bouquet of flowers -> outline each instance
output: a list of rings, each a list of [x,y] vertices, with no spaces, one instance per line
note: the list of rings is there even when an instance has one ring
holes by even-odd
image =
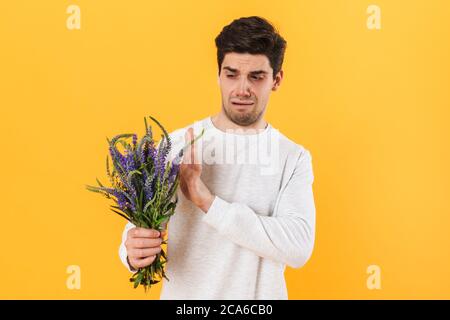
[[[170,218],[174,213],[177,202],[176,193],[179,183],[179,170],[183,154],[188,146],[202,136],[203,132],[180,150],[174,160],[169,161],[167,157],[172,147],[170,138],[166,130],[157,120],[150,116],[153,121],[158,125],[162,132],[160,142],[157,146],[153,138],[152,128],[148,126],[146,118],[144,118],[146,133],[138,143],[137,134],[123,134],[117,135],[110,140],[107,138],[109,146],[109,155],[106,159],[106,172],[112,186],[106,187],[97,179],[98,187],[86,185],[87,190],[102,194],[107,198],[113,200],[116,205],[111,205],[111,210],[132,223],[138,227],[155,229],[160,231],[165,229]],[[163,249],[157,255],[153,263],[145,268],[139,268],[129,280],[134,283],[134,289],[143,284],[145,291],[153,284],[160,282],[164,276],[168,281],[164,271],[164,265],[167,261],[166,254]],[[109,160],[110,155],[113,166],[111,171]],[[124,152],[119,151],[119,145],[123,148]]]

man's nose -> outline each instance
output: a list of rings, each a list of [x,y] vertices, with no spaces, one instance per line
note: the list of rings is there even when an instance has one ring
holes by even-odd
[[[236,91],[236,95],[240,97],[247,97],[251,96],[250,87],[250,85],[248,81],[244,76],[239,82]]]

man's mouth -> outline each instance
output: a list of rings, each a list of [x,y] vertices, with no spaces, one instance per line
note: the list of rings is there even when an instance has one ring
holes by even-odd
[[[232,101],[230,102],[234,105],[243,106],[249,106],[254,104],[254,102],[252,101],[243,102],[239,101]]]

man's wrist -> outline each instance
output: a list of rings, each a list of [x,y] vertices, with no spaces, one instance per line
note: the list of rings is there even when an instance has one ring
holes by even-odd
[[[215,196],[209,190],[205,184],[199,179],[196,183],[193,183],[190,187],[191,193],[196,195],[196,197],[193,197],[194,201],[193,201],[195,205],[199,208],[205,213],[208,211],[214,200]]]
[[[198,205],[199,208],[206,214],[211,206],[215,198],[215,196],[211,193],[203,199],[202,200]]]

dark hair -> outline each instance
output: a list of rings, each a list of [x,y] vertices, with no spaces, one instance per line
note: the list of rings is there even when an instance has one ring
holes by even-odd
[[[221,66],[226,53],[234,52],[239,53],[262,54],[266,55],[273,70],[273,79],[281,69],[287,44],[285,40],[272,25],[265,18],[255,16],[243,17],[235,20],[231,23],[223,28],[220,34],[215,38],[215,42],[217,49],[217,56],[219,71],[220,75]]]

